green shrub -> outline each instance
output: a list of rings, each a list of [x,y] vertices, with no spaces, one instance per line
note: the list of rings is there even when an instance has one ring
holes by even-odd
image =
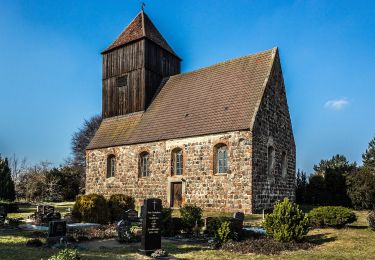
[[[369,214],[367,218],[369,226],[371,229],[375,230],[375,210],[372,210]]]
[[[124,216],[125,211],[129,209],[134,209],[135,207],[135,199],[130,196],[129,196],[122,194],[114,194],[113,196],[112,194],[108,202],[108,206],[110,210],[111,217],[111,221],[113,224],[113,222],[121,220]]]
[[[223,222],[229,221],[232,219],[229,217],[209,217],[205,220],[207,221],[206,225],[206,229],[205,232],[207,235],[214,236],[217,234],[217,231]]]
[[[77,260],[82,259],[79,256],[78,251],[74,249],[63,249],[56,254],[50,257],[49,260]]]
[[[110,216],[108,207],[107,202],[102,195],[94,194],[87,195],[80,195],[76,197],[75,205],[73,206],[72,217],[81,222],[87,222],[103,224],[107,224],[110,220]]]
[[[231,222],[229,221],[225,221],[221,223],[217,230],[216,235],[216,239],[222,244],[228,241],[230,237],[231,233],[233,233],[232,229],[231,228]]]
[[[171,231],[170,227],[172,216],[172,209],[168,208],[164,208],[162,209],[161,220],[161,231],[162,235],[166,236],[170,236]]]
[[[347,208],[340,206],[325,206],[321,207],[315,208],[309,212],[309,224],[313,227],[325,227],[342,228],[347,224],[352,223],[356,221],[356,217],[355,213],[351,210]]]
[[[200,207],[193,205],[184,205],[186,206],[180,208],[180,211],[183,224],[185,229],[188,233],[192,233],[193,228],[197,225],[201,227],[202,221],[202,210]]]
[[[303,236],[307,234],[307,228],[308,218],[299,207],[298,205],[289,201],[287,197],[282,201],[278,201],[275,205],[272,213],[267,215],[266,216],[263,224],[266,230],[267,234],[275,239],[275,240],[283,242],[296,241],[301,240]]]

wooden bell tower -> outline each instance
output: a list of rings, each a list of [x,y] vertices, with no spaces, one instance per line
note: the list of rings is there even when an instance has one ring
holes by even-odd
[[[150,20],[143,10],[142,10],[125,29],[115,41],[106,49],[102,53],[103,57],[102,106],[102,114],[104,118],[122,115],[139,111],[143,111],[147,109],[158,89],[163,78],[180,73],[180,64],[181,60],[175,53]]]

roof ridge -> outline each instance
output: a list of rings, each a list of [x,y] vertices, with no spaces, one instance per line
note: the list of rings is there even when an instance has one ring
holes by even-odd
[[[273,48],[246,55],[234,58],[216,63],[196,69],[195,69],[191,71],[185,72],[171,76],[169,77],[172,78],[176,78],[180,76],[188,75],[189,74],[194,73],[207,69],[211,68],[228,63],[237,61],[241,59],[247,58],[254,55],[257,55],[271,51],[273,52],[277,51],[277,47],[273,47]]]

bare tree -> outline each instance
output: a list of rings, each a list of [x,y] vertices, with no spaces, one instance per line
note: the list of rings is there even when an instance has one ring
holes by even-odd
[[[12,177],[12,178],[16,185],[19,180],[19,176],[26,171],[27,167],[27,161],[26,157],[24,157],[21,159],[17,157],[15,153],[13,153],[11,157],[9,159],[9,165],[11,169]]]
[[[84,192],[85,184],[85,177],[86,155],[86,148],[94,136],[101,123],[102,119],[101,115],[92,116],[89,120],[85,120],[82,127],[78,131],[73,134],[72,139],[72,158],[67,160],[66,164],[71,165],[76,168],[76,170],[80,173],[81,177],[81,183],[80,188],[81,192]]]

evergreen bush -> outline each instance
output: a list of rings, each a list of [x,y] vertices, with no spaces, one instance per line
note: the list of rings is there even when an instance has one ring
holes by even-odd
[[[108,202],[108,206],[110,211],[111,216],[111,220],[112,224],[113,222],[121,220],[124,216],[125,211],[130,209],[134,209],[135,207],[135,199],[130,196],[129,196],[122,194],[115,194],[110,196],[110,198]]]
[[[56,254],[50,257],[49,260],[77,260],[82,259],[79,256],[78,251],[75,249],[63,249]]]
[[[222,222],[217,230],[217,234],[216,239],[222,244],[226,243],[229,239],[232,232],[233,233],[232,229],[231,228],[231,222],[227,221],[223,221],[225,222]]]
[[[191,233],[196,225],[201,226],[202,224],[202,208],[199,207],[194,205],[184,205],[186,206],[180,208],[181,217],[185,230],[189,233]]]
[[[355,213],[351,210],[347,208],[340,206],[324,206],[322,207],[315,208],[309,212],[309,224],[313,227],[326,227],[341,228],[348,224],[352,223],[356,221],[356,217]]]
[[[87,195],[78,195],[74,204],[72,214],[73,218],[81,222],[86,222],[103,224],[107,224],[110,220],[109,208],[105,199],[102,195],[94,194]]]
[[[298,205],[289,201],[287,197],[282,201],[278,201],[275,205],[272,213],[267,215],[263,224],[266,230],[267,234],[272,237],[276,240],[281,242],[298,241],[302,239],[307,233],[307,226],[308,220],[306,214],[300,209]]]

